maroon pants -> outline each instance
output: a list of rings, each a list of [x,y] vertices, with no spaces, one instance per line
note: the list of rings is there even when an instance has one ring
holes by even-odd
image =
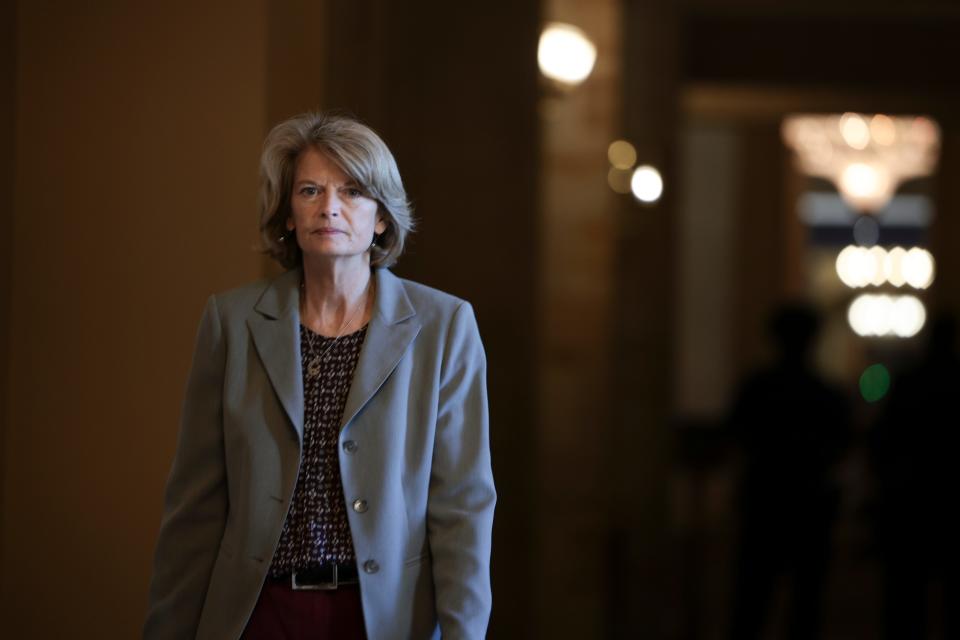
[[[268,579],[262,589],[257,603],[242,637],[246,640],[324,640],[328,639],[361,640],[366,638],[359,587],[355,585],[343,585],[334,590],[293,590],[288,579],[284,581]]]

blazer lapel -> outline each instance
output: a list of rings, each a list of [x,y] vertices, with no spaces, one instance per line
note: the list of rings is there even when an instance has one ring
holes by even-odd
[[[341,430],[345,428],[377,391],[397,365],[401,358],[420,331],[421,325],[417,320],[415,311],[399,278],[385,268],[375,268],[374,273],[376,286],[374,309],[355,370],[345,406]]]
[[[301,441],[303,434],[304,399],[300,346],[299,289],[301,268],[295,268],[282,274],[272,281],[255,305],[247,321],[257,351],[277,395]]]

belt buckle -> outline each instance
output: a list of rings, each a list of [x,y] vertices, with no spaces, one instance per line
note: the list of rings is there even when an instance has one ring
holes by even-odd
[[[297,580],[297,572],[295,571],[291,572],[291,586],[292,590],[334,590],[338,588],[338,563],[332,563],[333,573],[333,580],[330,582],[325,582],[313,584],[300,584]]]

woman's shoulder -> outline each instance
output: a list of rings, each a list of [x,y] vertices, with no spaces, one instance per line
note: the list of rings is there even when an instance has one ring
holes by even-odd
[[[226,289],[218,291],[213,294],[219,305],[234,305],[238,303],[247,302],[254,303],[259,298],[272,282],[273,278],[259,278],[259,279],[242,284]]]
[[[469,301],[459,296],[413,280],[393,276],[397,285],[401,287],[424,329],[433,328],[443,335],[450,329],[457,331],[465,330],[476,331],[476,322],[473,308]]]
[[[397,277],[397,279],[402,285],[412,303],[416,304],[418,302],[433,306],[439,306],[453,311],[467,301],[455,295],[416,281],[404,278]]]
[[[443,322],[447,322],[454,316],[465,311],[472,312],[472,308],[469,302],[463,298],[451,293],[420,282],[397,276],[388,271],[386,277],[402,290],[417,314],[421,316],[422,320],[434,319]]]
[[[225,314],[247,314],[259,304],[263,303],[270,307],[283,307],[288,298],[294,299],[298,290],[299,275],[292,270],[268,277],[264,277],[214,293],[212,296],[221,312]]]

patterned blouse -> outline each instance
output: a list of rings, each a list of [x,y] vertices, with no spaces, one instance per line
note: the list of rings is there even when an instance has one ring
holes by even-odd
[[[356,562],[342,488],[338,454],[339,429],[354,370],[358,360],[367,327],[336,339],[323,336],[302,325],[300,329],[304,396],[304,428],[301,465],[293,498],[269,572],[272,578],[333,562]]]

